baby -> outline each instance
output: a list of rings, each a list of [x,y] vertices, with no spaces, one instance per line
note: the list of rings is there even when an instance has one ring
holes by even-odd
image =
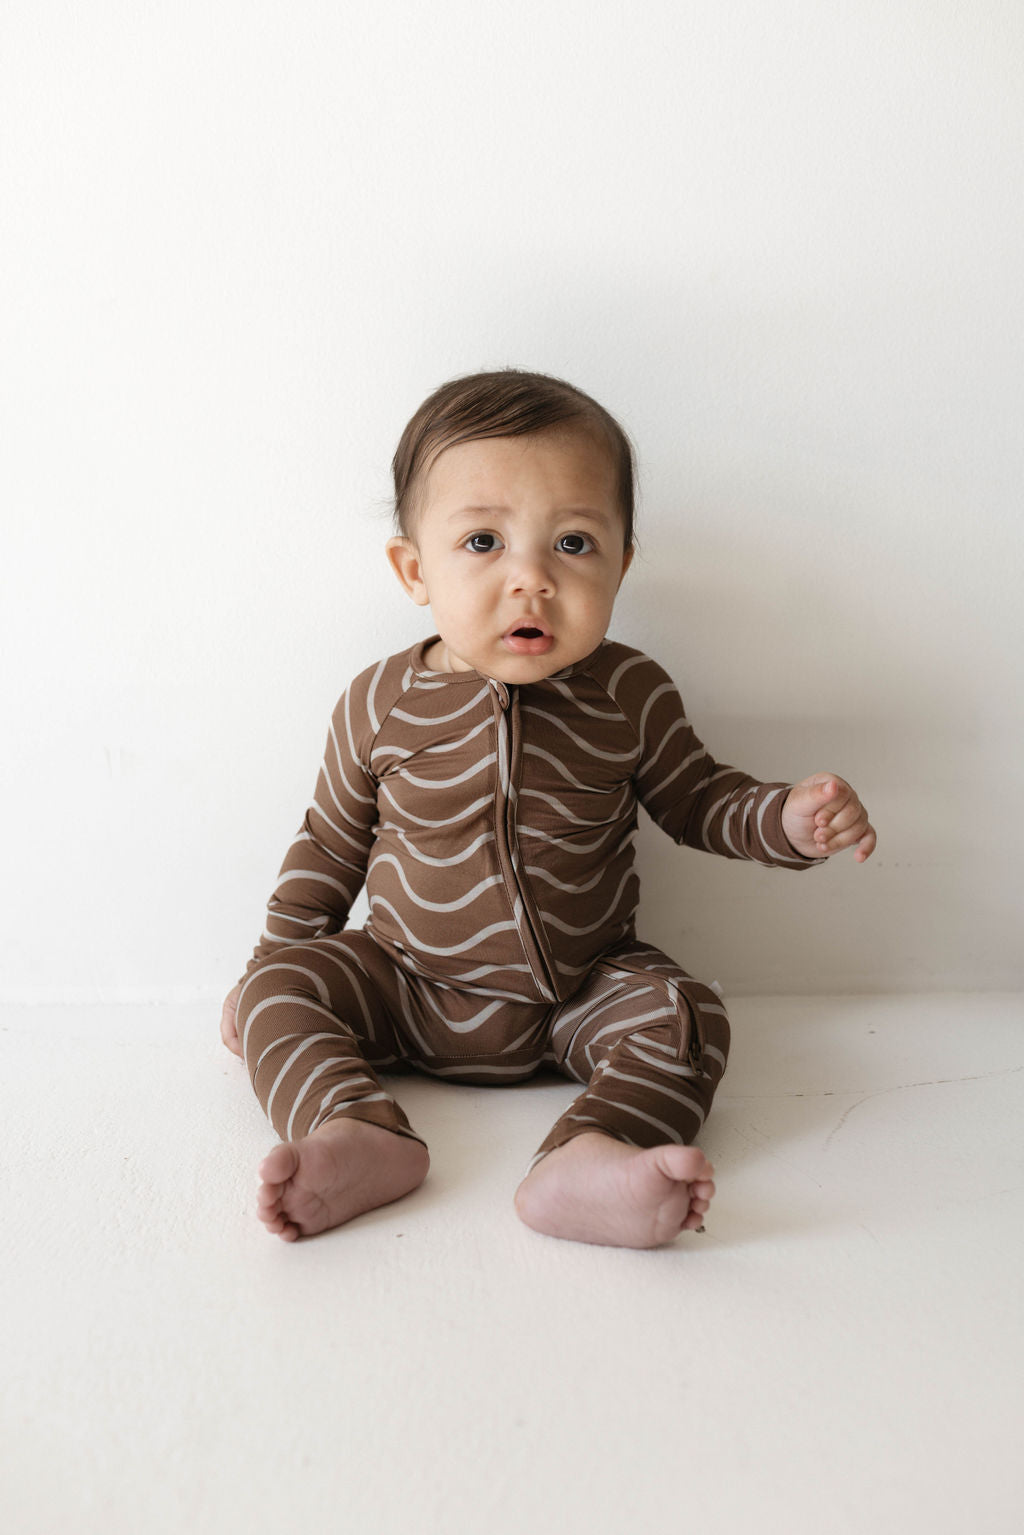
[[[647,1248],[700,1228],[714,1192],[713,1169],[694,1142],[726,1066],[730,1027],[720,997],[634,933],[639,882],[633,866],[638,801],[677,843],[799,871],[851,846],[861,863],[873,852],[876,837],[855,791],[835,773],[818,773],[795,784],[762,783],[711,758],[690,726],[673,682],[647,655],[606,637],[617,592],[633,557],[634,457],[622,428],[600,405],[567,382],[509,369],[455,380],[433,393],[407,425],[394,460],[398,533],[386,546],[392,568],[414,602],[431,607],[437,634],[362,671],[335,706],[315,795],[282,867],[263,936],[221,1016],[223,1041],[245,1060],[260,1102],[282,1140],[260,1165],[259,1219],[285,1241],[320,1232],[410,1193],[428,1174],[428,1150],[376,1073],[411,1068],[455,1082],[513,1084],[547,1065],[584,1086],[544,1140],[514,1198],[519,1217],[536,1231],[577,1241]],[[371,913],[363,930],[345,930],[348,909],[365,880]]]

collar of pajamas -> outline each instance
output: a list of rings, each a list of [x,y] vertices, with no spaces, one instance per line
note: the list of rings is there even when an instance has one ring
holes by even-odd
[[[256,1010],[254,973],[287,969],[318,974],[308,996],[333,1016],[367,1009],[366,994],[381,991],[379,963],[398,974],[387,1011],[402,1033],[375,1053],[357,1029],[358,1070],[404,1062],[438,1070],[471,1054],[440,1054],[424,1021],[442,1009],[465,1045],[466,1018],[506,1016],[503,1036],[478,1052],[478,1080],[509,1080],[486,1075],[485,1056],[522,1076],[545,1060],[587,1081],[601,1054],[559,1056],[557,1019],[571,1015],[599,975],[640,974],[644,996],[665,969],[705,995],[673,1004],[685,1025],[670,1046],[670,1069],[693,1071],[695,1034],[709,1044],[697,1011],[725,1013],[712,993],[636,938],[634,920],[640,888],[634,862],[638,804],[679,844],[797,871],[817,862],[798,855],[782,832],[781,812],[789,784],[763,783],[710,757],[688,722],[675,684],[657,663],[636,649],[607,640],[582,661],[538,683],[511,687],[473,672],[439,674],[423,664],[436,635],[359,673],[334,709],[314,798],[283,863],[261,939],[247,968],[239,1015],[248,1036]],[[330,952],[331,940],[359,985],[342,1005],[309,955]],[[362,933],[343,933],[349,908],[365,881],[371,914]],[[266,1026],[256,1029],[256,1064],[280,1069]],[[294,1113],[296,1086],[285,1084],[289,1132],[323,1121]],[[523,1064],[508,1054],[522,1046],[525,1019],[544,1020]],[[346,1112],[354,1101],[337,1079],[326,1113]],[[296,1040],[295,989],[278,1031]],[[634,1018],[650,1014],[650,1000],[633,1004]],[[358,1117],[369,1118],[370,1091]],[[598,1009],[612,1006],[602,991]]]

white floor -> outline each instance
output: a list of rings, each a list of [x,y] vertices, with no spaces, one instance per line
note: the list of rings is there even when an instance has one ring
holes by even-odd
[[[3,1528],[12,1535],[121,1535],[402,1530],[414,1535],[631,1535],[635,1532],[994,1535],[1023,1529],[1024,997],[734,999],[734,1058],[703,1138],[720,1183],[707,1231],[651,1253],[589,1247],[538,1237],[516,1221],[510,1196],[534,1148],[574,1089],[552,1077],[503,1091],[393,1078],[400,1100],[432,1145],[432,1174],[418,1193],[335,1232],[292,1247],[266,1235],[253,1216],[256,1162],[273,1141],[239,1064],[219,1046],[215,1011],[196,1008],[10,1008],[0,1014],[3,1210],[0,1381]]]

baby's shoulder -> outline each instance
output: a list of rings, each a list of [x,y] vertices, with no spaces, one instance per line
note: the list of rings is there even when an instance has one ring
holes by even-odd
[[[416,675],[412,662],[415,646],[372,663],[355,676],[338,699],[334,709],[334,726],[342,724],[353,745],[370,744],[379,731],[383,722],[413,685]]]
[[[642,713],[653,692],[675,687],[673,680],[662,666],[646,653],[636,648],[617,641],[606,640],[588,664],[587,671],[627,716],[637,712]]]

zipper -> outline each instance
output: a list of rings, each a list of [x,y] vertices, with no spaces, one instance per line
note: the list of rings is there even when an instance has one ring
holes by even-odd
[[[515,804],[516,788],[513,779],[518,743],[514,724],[517,713],[515,697],[504,684],[494,679],[488,679],[493,690],[496,708],[497,762],[495,831],[500,863],[513,916],[533,977],[548,1001],[557,1001],[557,989],[545,956],[545,943],[532,916],[524,885],[518,873],[519,858]]]

